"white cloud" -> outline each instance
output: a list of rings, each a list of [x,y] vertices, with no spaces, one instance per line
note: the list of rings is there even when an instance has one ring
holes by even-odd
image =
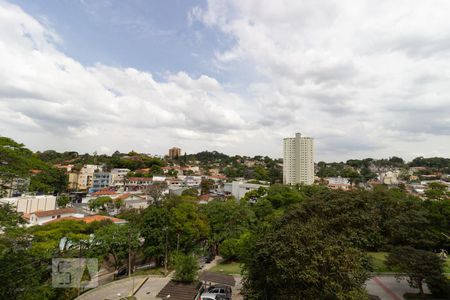
[[[450,20],[448,16],[450,5],[448,1],[425,2],[421,1],[351,1],[305,0],[301,1],[219,0],[208,0],[207,8],[193,8],[191,18],[217,29],[234,38],[235,44],[227,49],[222,49],[217,55],[217,63],[227,65],[251,61],[256,73],[262,75],[263,79],[252,83],[249,90],[256,102],[260,117],[260,124],[281,132],[293,132],[299,130],[318,139],[319,156],[327,157],[374,156],[402,155],[411,159],[410,149],[420,144],[428,145],[423,155],[436,154],[435,149],[444,149],[450,147],[450,139],[444,140],[445,147],[436,144],[436,136],[450,137],[450,92],[447,87],[450,67]]]
[[[250,125],[236,109],[244,106],[239,96],[225,91],[219,82],[213,78],[203,75],[195,79],[182,72],[168,75],[165,82],[157,82],[149,73],[130,68],[120,68],[97,64],[87,68],[56,49],[53,31],[45,27],[16,6],[0,2],[0,80],[0,104],[3,109],[0,134],[11,135],[20,140],[25,127],[34,132],[36,138],[26,142],[42,145],[41,138],[46,139],[46,148],[66,148],[68,144],[60,145],[63,140],[55,139],[56,136],[77,140],[79,149],[83,151],[91,151],[96,148],[109,149],[126,144],[128,138],[145,136],[157,130],[163,138],[159,142],[158,151],[163,151],[179,136],[178,132],[189,132],[197,136],[197,142],[206,145],[221,141],[234,130],[246,130]],[[123,142],[104,144],[115,132],[126,130],[127,134],[122,137]],[[145,146],[143,141],[133,146],[130,141],[129,148],[137,148]],[[98,138],[98,142],[91,145],[90,137]]]
[[[199,22],[207,28],[218,30],[233,42],[230,48],[216,50],[216,60],[211,62],[211,68],[220,73],[221,80],[204,75],[194,77],[182,71],[167,74],[162,82],[155,79],[151,73],[131,68],[113,67],[100,63],[87,67],[60,51],[56,46],[64,41],[47,22],[39,22],[16,6],[0,1],[0,134],[10,136],[36,148],[47,149],[112,152],[116,149],[164,153],[169,146],[177,145],[188,151],[217,150],[239,154],[281,155],[281,138],[297,131],[316,138],[318,159],[345,159],[353,157],[400,155],[410,159],[419,149],[421,155],[447,155],[450,144],[450,92],[447,87],[450,76],[450,20],[447,15],[450,5],[447,1],[424,2],[420,1],[351,1],[305,0],[301,1],[209,0],[207,7],[194,7],[188,16],[188,23]],[[232,92],[229,85],[235,75],[248,74],[246,89]]]

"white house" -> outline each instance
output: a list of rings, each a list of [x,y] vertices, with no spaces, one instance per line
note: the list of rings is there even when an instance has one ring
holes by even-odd
[[[263,187],[268,188],[268,185],[255,184],[242,181],[234,181],[231,183],[225,183],[224,186],[224,190],[225,194],[231,195],[235,197],[239,201],[246,193],[250,191],[260,189],[258,188]]]
[[[392,171],[388,171],[380,174],[380,180],[383,184],[390,185],[394,185],[399,183],[398,177],[400,173],[400,171],[396,170]]]
[[[76,209],[74,208],[64,208],[62,209],[53,210],[45,211],[39,211],[33,212],[28,215],[23,217],[30,219],[29,220],[29,224],[32,225],[42,225],[50,221],[55,220],[61,218],[73,217],[78,218],[82,218],[85,216],[82,214],[78,213]]]

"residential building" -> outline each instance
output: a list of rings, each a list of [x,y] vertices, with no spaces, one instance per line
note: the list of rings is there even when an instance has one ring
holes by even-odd
[[[114,168],[113,170],[112,168],[110,172],[111,176],[111,185],[114,186],[123,186],[124,184],[124,180],[129,172],[130,172],[130,170],[126,168]]]
[[[149,200],[148,202],[147,196],[140,194],[138,194],[126,193],[114,199],[116,201],[118,200],[123,201],[124,205],[125,208],[130,209],[144,209],[149,206],[148,205]]]
[[[126,186],[126,190],[140,190],[144,189],[148,186],[152,184],[152,178],[144,177],[131,177],[127,179]]]
[[[245,196],[246,193],[250,191],[260,189],[258,188],[263,187],[267,188],[270,186],[266,185],[256,184],[252,183],[248,183],[244,181],[234,181],[231,183],[224,183],[224,191],[225,195],[231,195],[235,197],[238,200]]]
[[[296,133],[295,138],[284,138],[283,143],[283,184],[304,184],[309,185],[314,183],[314,153],[313,138],[307,137],[302,137],[300,133]]]
[[[80,170],[78,178],[78,189],[83,190],[90,189],[93,185],[93,181],[94,173],[98,171],[101,171],[101,167],[97,165],[92,165],[86,164],[88,165],[84,165],[82,169]]]
[[[78,189],[79,173],[77,172],[72,172],[68,174],[68,189],[74,191]]]
[[[175,147],[169,149],[169,157],[173,159],[175,159],[181,156],[181,148]]]
[[[111,178],[111,174],[108,172],[95,172],[93,175],[93,180],[92,191],[98,191],[105,188],[110,187],[110,186],[112,182]]]
[[[56,203],[56,196],[50,195],[40,195],[38,196],[25,196],[9,198],[1,198],[0,203],[8,203],[15,207],[17,212],[20,212],[25,214],[29,214],[33,212],[40,211],[48,211],[55,210],[57,206]]]

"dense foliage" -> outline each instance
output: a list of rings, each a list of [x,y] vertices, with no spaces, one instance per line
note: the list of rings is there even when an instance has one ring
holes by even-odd
[[[450,204],[443,186],[432,183],[426,193],[426,201],[407,194],[404,189],[379,186],[371,190],[355,189],[350,191],[332,190],[323,185],[303,186],[290,186],[276,184],[250,192],[239,202],[232,198],[220,198],[204,204],[198,204],[198,190],[188,189],[181,196],[165,195],[161,192],[166,188],[163,183],[153,185],[144,191],[153,200],[146,209],[136,210],[122,208],[120,217],[129,221],[128,225],[117,225],[110,222],[96,222],[89,224],[73,220],[53,222],[43,226],[24,227],[22,217],[7,205],[0,205],[0,275],[0,299],[71,299],[77,291],[52,289],[49,265],[52,257],[99,257],[102,266],[116,269],[136,261],[156,263],[157,267],[166,266],[171,256],[179,281],[192,281],[197,273],[197,256],[212,252],[243,263],[244,292],[249,299],[363,299],[367,297],[363,285],[371,270],[370,260],[366,256],[367,251],[392,251],[388,264],[410,275],[411,282],[417,287],[425,280],[435,294],[444,293],[446,283],[442,276],[442,265],[433,253],[441,249],[450,250],[450,239],[444,234],[450,232]],[[15,177],[30,177],[30,189],[43,192],[61,192],[65,184],[65,175],[49,165],[55,163],[72,163],[78,166],[85,163],[105,163],[109,168],[123,167],[135,170],[144,167],[159,173],[166,161],[133,152],[126,154],[116,152],[111,156],[80,154],[73,152],[58,153],[52,150],[34,154],[22,145],[6,138],[0,138],[0,180],[3,187]],[[195,155],[186,155],[166,163],[188,164],[197,161],[203,170],[216,168],[232,177],[238,176],[275,183],[281,180],[281,161],[259,156],[255,157],[228,156],[217,152],[203,152]],[[401,158],[392,157],[385,160],[353,160],[335,164],[319,163],[319,173],[321,177],[336,176],[350,177],[353,183],[368,181],[374,177],[373,168],[404,167],[405,163]],[[91,209],[106,213],[121,205],[108,197],[99,197],[88,203]],[[437,169],[447,168],[447,160],[417,158],[410,165],[427,165]],[[200,194],[208,194],[214,182],[203,180]],[[68,203],[67,197],[58,197],[58,205],[63,206]]]

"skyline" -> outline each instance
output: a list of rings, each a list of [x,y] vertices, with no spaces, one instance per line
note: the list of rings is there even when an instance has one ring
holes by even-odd
[[[259,6],[257,1],[132,1],[125,3],[117,1],[11,1],[0,1],[0,135],[10,137],[34,150],[47,150],[108,153],[134,151],[165,155],[169,148],[177,145],[190,154],[205,150],[241,155],[282,157],[282,139],[297,132],[315,139],[317,161],[338,161],[354,158],[399,156],[407,160],[420,156],[447,156],[450,145],[450,93],[447,89],[449,62],[450,21],[446,16],[450,4],[439,0],[432,6],[420,2],[362,1],[358,3],[343,1],[338,4],[331,1],[271,2]]]

